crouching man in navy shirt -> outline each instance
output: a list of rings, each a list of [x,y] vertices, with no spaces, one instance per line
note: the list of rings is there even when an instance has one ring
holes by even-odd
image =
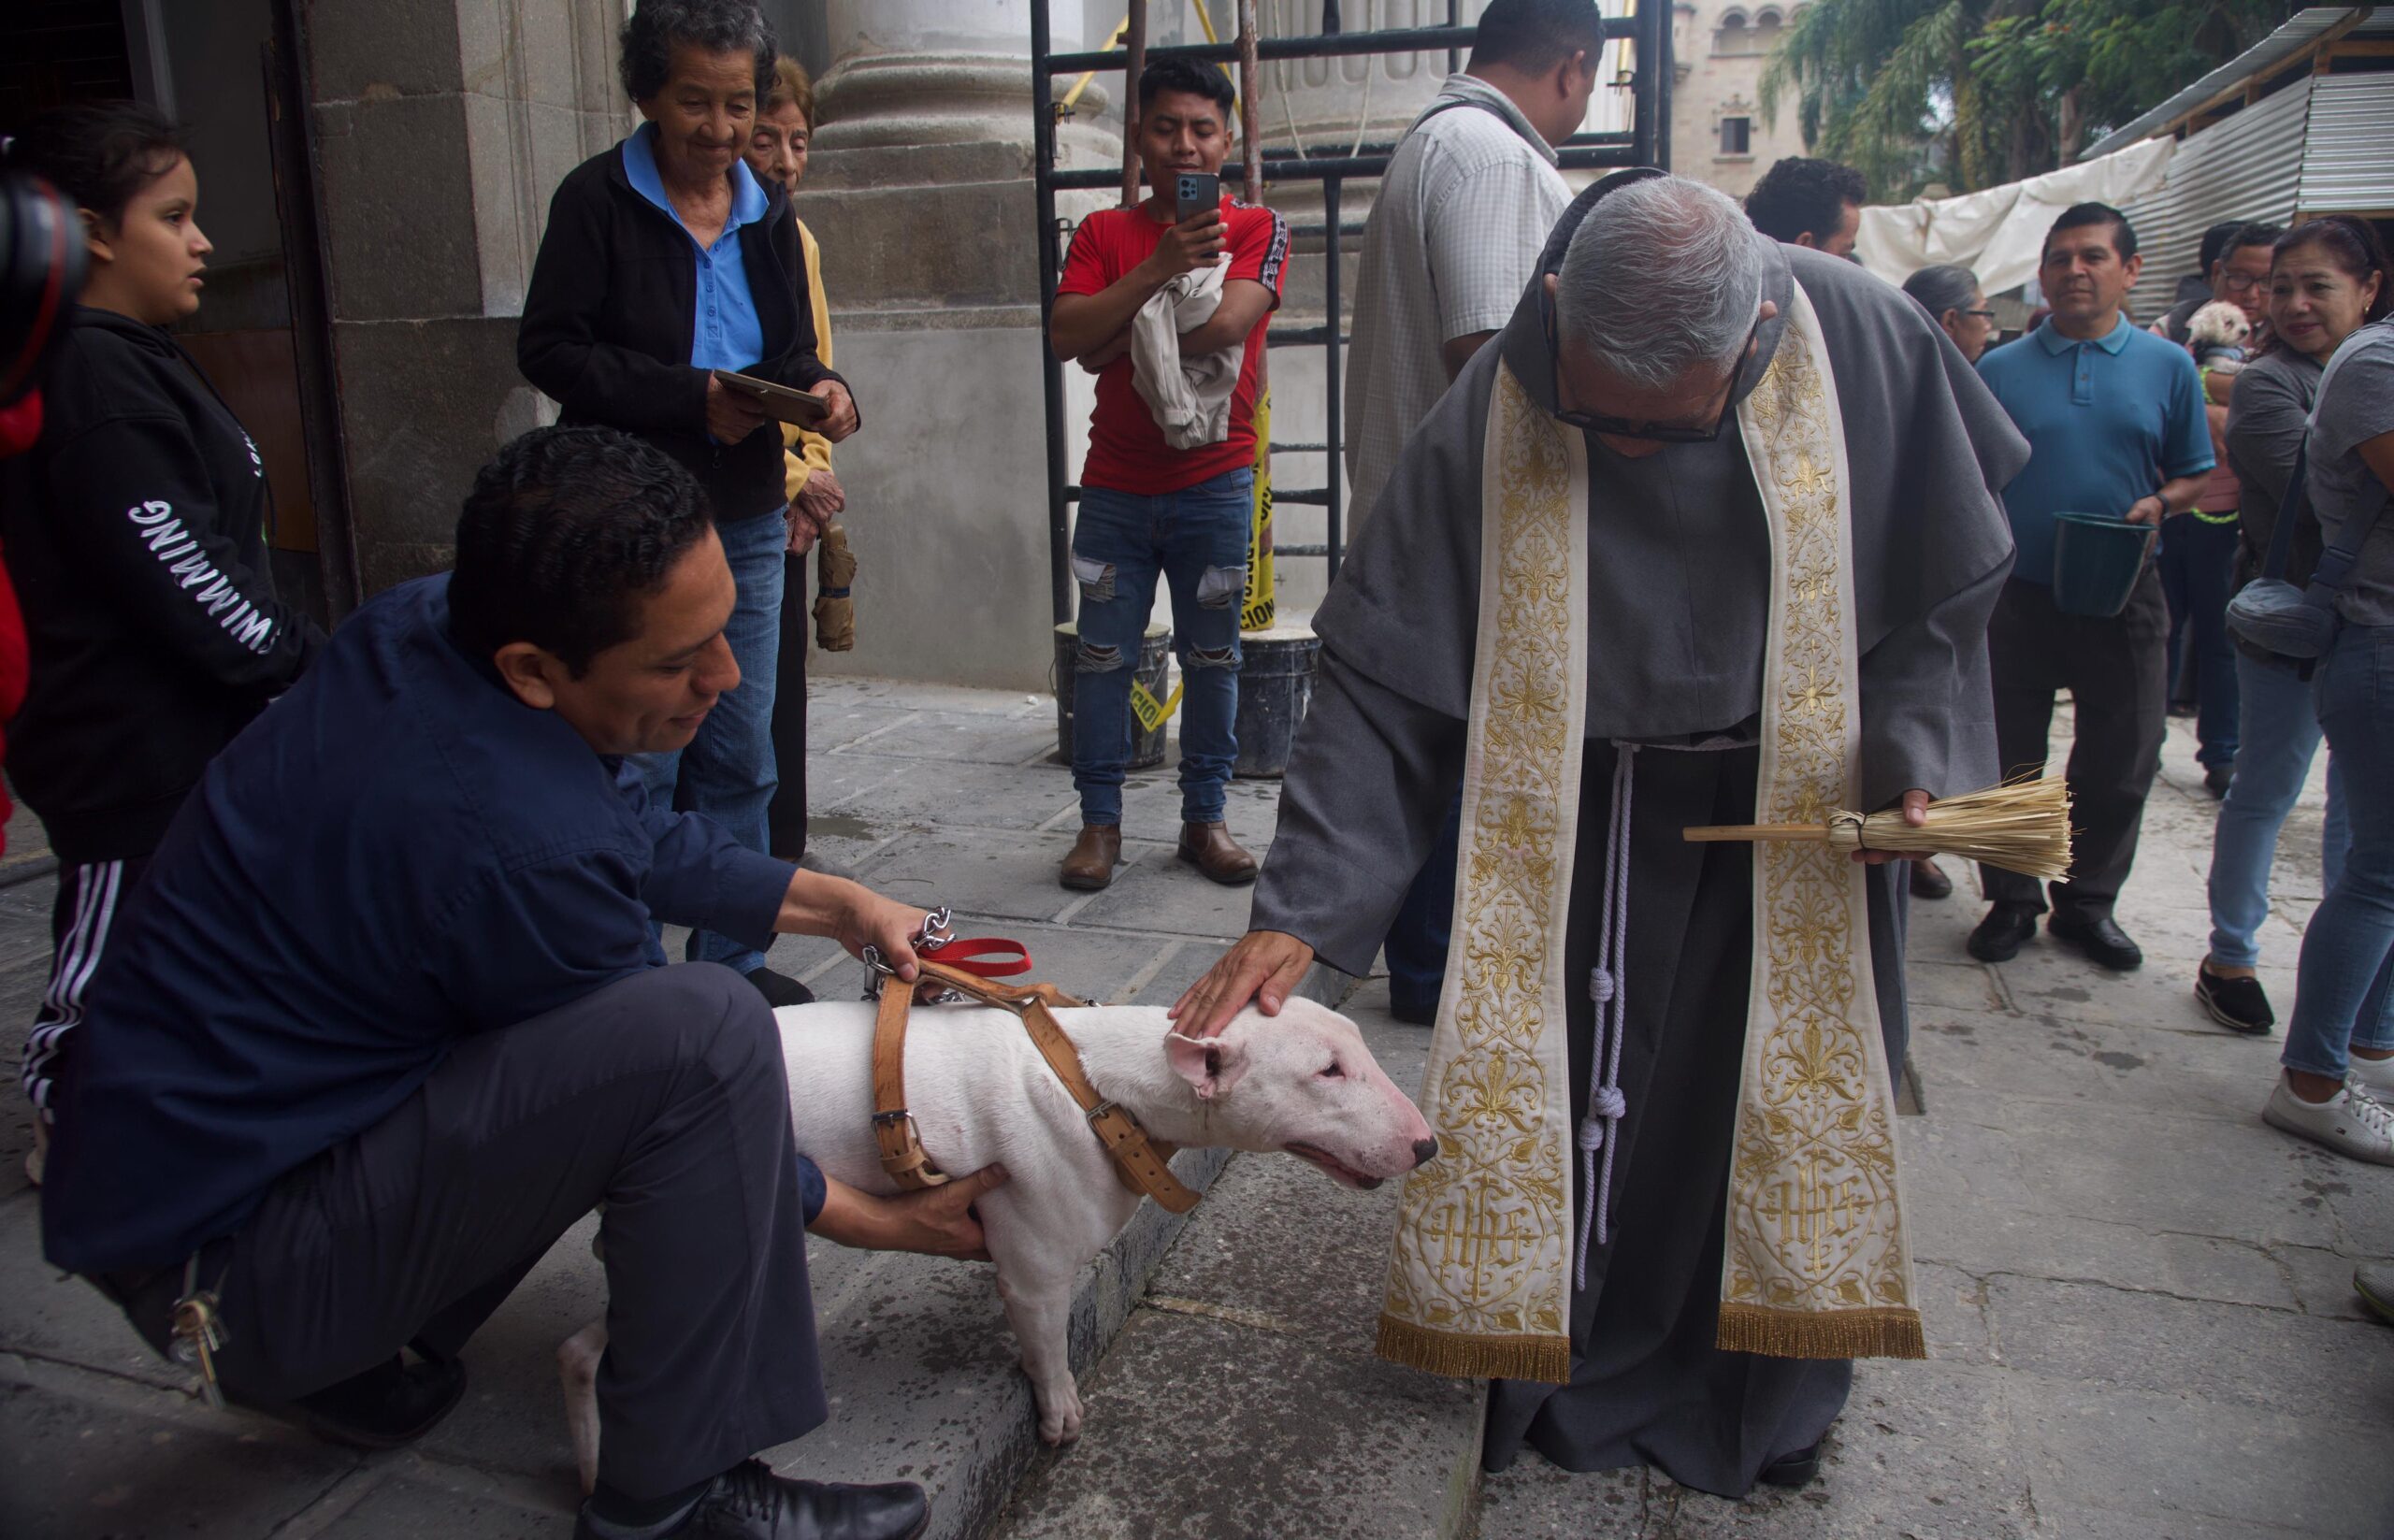
[[[971,1201],[1004,1177],[997,1170],[893,1201],[828,1184],[793,1143],[781,1035],[762,996],[715,963],[666,966],[651,917],[768,944],[775,931],[835,936],[851,953],[872,943],[910,977],[920,912],[750,851],[706,819],[649,805],[621,756],[682,747],[740,675],[723,634],[735,589],[700,487],[665,455],[611,429],[541,429],[511,442],[481,474],[458,522],[456,570],[385,592],[340,627],[312,671],[217,758],[170,829],[89,993],[86,1052],[62,1100],[42,1215],[49,1259],[96,1282],[154,1347],[166,1345],[179,1300],[212,1292],[224,1331],[214,1362],[225,1396],[351,1441],[386,1446],[421,1435],[463,1394],[460,1347],[566,1230],[601,1202],[611,1341],[597,1381],[603,1432],[599,1483],[576,1533],[911,1537],[928,1521],[916,1486],[842,1487],[783,1480],[750,1457],[825,1420],[804,1248],[808,1228],[847,1244],[971,1257],[982,1251]]]

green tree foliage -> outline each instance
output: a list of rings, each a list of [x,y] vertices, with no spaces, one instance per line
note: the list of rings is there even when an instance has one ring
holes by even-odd
[[[1761,82],[1762,108],[1773,115],[1791,95],[1812,152],[1857,166],[1881,198],[1907,198],[1932,178],[1963,192],[2016,180],[2066,165],[2087,144],[2252,45],[2299,7],[2245,0],[1814,0],[1790,25]]]

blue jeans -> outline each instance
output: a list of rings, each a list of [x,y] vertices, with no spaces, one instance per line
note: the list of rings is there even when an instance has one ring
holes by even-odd
[[[2239,756],[2239,726],[2237,655],[2226,625],[2226,608],[2231,594],[2239,535],[2237,523],[2208,524],[2192,512],[2167,517],[2162,527],[2157,563],[2170,618],[2168,677],[2174,684],[2178,676],[2182,631],[2196,651],[2198,762],[2207,768],[2234,765]]]
[[[1132,724],[1128,699],[1160,575],[1169,584],[1174,602],[1175,651],[1185,678],[1180,720],[1182,817],[1191,823],[1215,823],[1224,816],[1224,788],[1234,766],[1240,623],[1252,504],[1252,472],[1241,468],[1174,493],[1147,497],[1091,486],[1082,491],[1071,561],[1080,597],[1074,689],[1074,774],[1085,825],[1118,826]]]
[[[2268,912],[2269,884],[2281,826],[2300,797],[2321,736],[2311,686],[2290,668],[2261,662],[2239,651],[2234,655],[2239,683],[2241,748],[2236,775],[2218,813],[2209,883],[2211,919],[2210,961],[2222,966],[2257,967],[2259,958],[2256,936]],[[2341,762],[2330,756],[2322,855],[2322,893],[2332,891],[2340,880],[2349,844]]]
[[[736,587],[735,606],[724,634],[742,673],[739,684],[720,697],[691,743],[678,752],[640,756],[641,771],[652,802],[710,816],[755,852],[769,852],[768,812],[778,782],[771,729],[776,682],[787,527],[784,515],[774,512],[717,526]],[[702,930],[692,933],[685,951],[687,960],[718,962],[744,974],[764,965],[764,955],[721,935]]]
[[[2344,625],[2313,681],[2321,727],[2344,781],[2351,845],[2341,878],[2316,909],[2303,937],[2296,1000],[2281,1061],[2289,1068],[2339,1078],[2347,1070],[2350,1047],[2394,1048],[2394,627]]]

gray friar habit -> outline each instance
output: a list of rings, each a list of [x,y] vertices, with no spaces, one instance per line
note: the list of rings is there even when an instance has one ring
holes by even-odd
[[[1807,942],[1781,960],[1771,871],[1749,846],[1683,842],[1685,826],[1749,822],[1794,784],[1781,726],[1827,710],[1824,773],[1795,805],[1886,806],[1911,787],[1952,796],[1997,779],[1984,631],[2013,552],[1997,493],[2026,461],[2026,445],[1948,338],[1907,295],[1845,262],[1768,242],[1764,295],[1778,307],[1738,381],[1721,438],[1629,460],[1557,424],[1545,284],[1603,182],[1565,212],[1515,314],[1420,426],[1314,622],[1324,644],[1314,698],[1292,755],[1250,926],[1296,934],[1335,967],[1364,973],[1470,765],[1456,928],[1425,1101],[1443,1152],[1408,1183],[1379,1339],[1390,1356],[1449,1373],[1493,1375],[1485,1461],[1502,1470],[1526,1443],[1573,1471],[1655,1463],[1686,1486],[1741,1495],[1767,1462],[1813,1445],[1843,1407],[1854,1353],[1919,1353],[1920,1326],[1895,1208],[1895,1138],[1883,1084],[1907,1038],[1897,865],[1791,877],[1787,913],[1833,913],[1836,957]],[[1820,1144],[1771,1098],[1764,1046],[1749,1058],[1749,1023],[1786,1016],[1821,990],[1842,991],[1846,1043],[1799,1029],[1780,1078],[1868,1089],[1846,1119],[1869,1136],[1843,1171],[1770,1167],[1769,1144]],[[1527,741],[1579,745],[1562,773],[1509,802],[1490,749]],[[1472,892],[1504,885],[1551,890],[1551,899],[1507,911],[1518,943],[1466,923]],[[1532,1028],[1441,1068],[1455,1027],[1495,1017]],[[1786,614],[1828,616],[1825,645],[1790,651]],[[1527,953],[1547,993],[1510,1001]],[[1844,1225],[1874,1249],[1834,1256]],[[1825,1257],[1818,1299],[1800,1274]],[[1492,421],[1510,448],[1490,462]]]

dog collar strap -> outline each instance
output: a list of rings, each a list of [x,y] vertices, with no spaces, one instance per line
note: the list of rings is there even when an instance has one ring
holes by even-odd
[[[1083,1112],[1090,1129],[1115,1162],[1118,1179],[1128,1190],[1153,1199],[1169,1213],[1187,1213],[1200,1197],[1179,1181],[1169,1169],[1172,1146],[1151,1139],[1131,1112],[1102,1097],[1087,1077],[1074,1046],[1052,1015],[1052,1007],[1083,1004],[1048,984],[997,984],[947,963],[920,960],[916,987],[931,983],[1016,1015],[1047,1063]],[[930,1161],[905,1101],[902,1070],[904,1031],[916,989],[885,986],[879,1002],[873,1047],[874,1130],[885,1173],[902,1188],[919,1189],[941,1185],[951,1179]]]

